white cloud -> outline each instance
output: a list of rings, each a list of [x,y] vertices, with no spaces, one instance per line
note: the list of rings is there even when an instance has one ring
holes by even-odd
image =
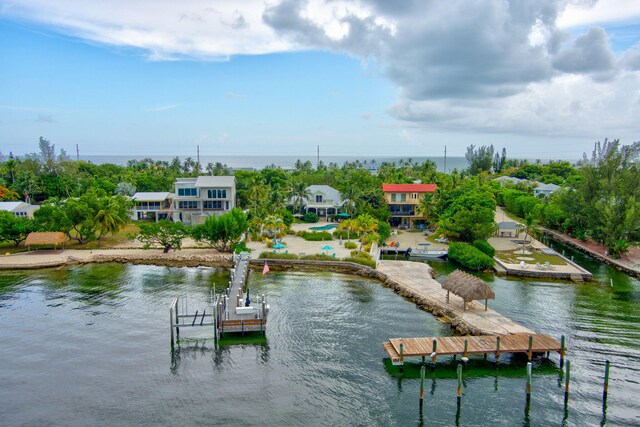
[[[103,0],[99,2],[76,0],[2,0],[0,16],[38,22],[75,36],[95,42],[140,49],[156,60],[176,60],[187,58],[224,61],[233,55],[319,49],[350,55],[372,65],[399,88],[398,100],[388,111],[395,117],[418,127],[467,131],[529,133],[537,135],[599,135],[619,137],[621,132],[637,133],[638,95],[640,88],[640,55],[636,49],[613,53],[605,29],[588,27],[594,23],[636,22],[640,21],[640,0],[517,0],[506,1],[466,0],[405,0],[398,2],[383,0],[261,0],[247,0],[242,2],[199,0]],[[575,38],[566,28],[586,27]],[[228,99],[244,96],[229,91]]]

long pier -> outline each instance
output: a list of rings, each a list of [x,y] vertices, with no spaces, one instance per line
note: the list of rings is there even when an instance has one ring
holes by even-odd
[[[430,357],[432,361],[436,362],[438,356],[459,356],[466,357],[472,354],[494,354],[498,360],[502,353],[524,353],[528,355],[528,360],[532,359],[534,353],[559,352],[562,364],[566,350],[564,339],[558,341],[545,334],[516,334],[505,336],[484,336],[409,338],[395,338],[383,343],[383,348],[389,356],[393,365],[403,365],[405,357]]]

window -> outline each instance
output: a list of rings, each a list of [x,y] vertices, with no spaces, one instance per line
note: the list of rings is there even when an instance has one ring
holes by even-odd
[[[316,195],[315,198],[316,203],[322,203],[323,201],[323,196],[321,195]]]
[[[195,188],[179,188],[178,191],[178,196],[197,196],[197,189]]]
[[[403,202],[406,202],[407,196],[406,198],[407,194],[406,193],[403,193],[399,196],[401,196],[401,200],[399,201]]]
[[[223,201],[204,201],[204,209],[212,209],[219,210],[223,209]]]
[[[411,198],[411,199],[416,200],[420,197],[419,196],[418,193],[412,193]]]
[[[198,207],[198,202],[196,201],[179,201],[178,204],[178,208],[181,209],[197,209]]]
[[[398,194],[394,193],[392,193],[391,196],[391,200],[392,202],[396,202],[398,201],[397,198]]]
[[[226,199],[227,197],[226,193],[226,189],[212,189],[208,190],[208,198],[213,199]]]
[[[160,202],[149,202],[149,210],[159,210],[160,208]]]

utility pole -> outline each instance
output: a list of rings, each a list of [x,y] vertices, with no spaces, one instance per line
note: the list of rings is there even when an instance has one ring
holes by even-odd
[[[317,169],[319,166],[320,158],[319,145],[317,147]]]
[[[197,163],[199,167],[200,165],[200,156],[199,145],[197,145]]]
[[[447,159],[447,148],[445,144],[444,153],[444,173],[447,173],[447,167],[446,169]]]
[[[76,144],[76,149],[77,161],[79,161],[79,146],[80,145]]]

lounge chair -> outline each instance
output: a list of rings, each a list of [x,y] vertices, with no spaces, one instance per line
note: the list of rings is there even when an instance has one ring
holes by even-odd
[[[528,268],[528,264],[524,261],[521,261],[520,263],[520,267],[523,269],[527,269]]]
[[[536,263],[536,268],[540,270],[543,270],[547,268],[545,267],[539,263]]]

